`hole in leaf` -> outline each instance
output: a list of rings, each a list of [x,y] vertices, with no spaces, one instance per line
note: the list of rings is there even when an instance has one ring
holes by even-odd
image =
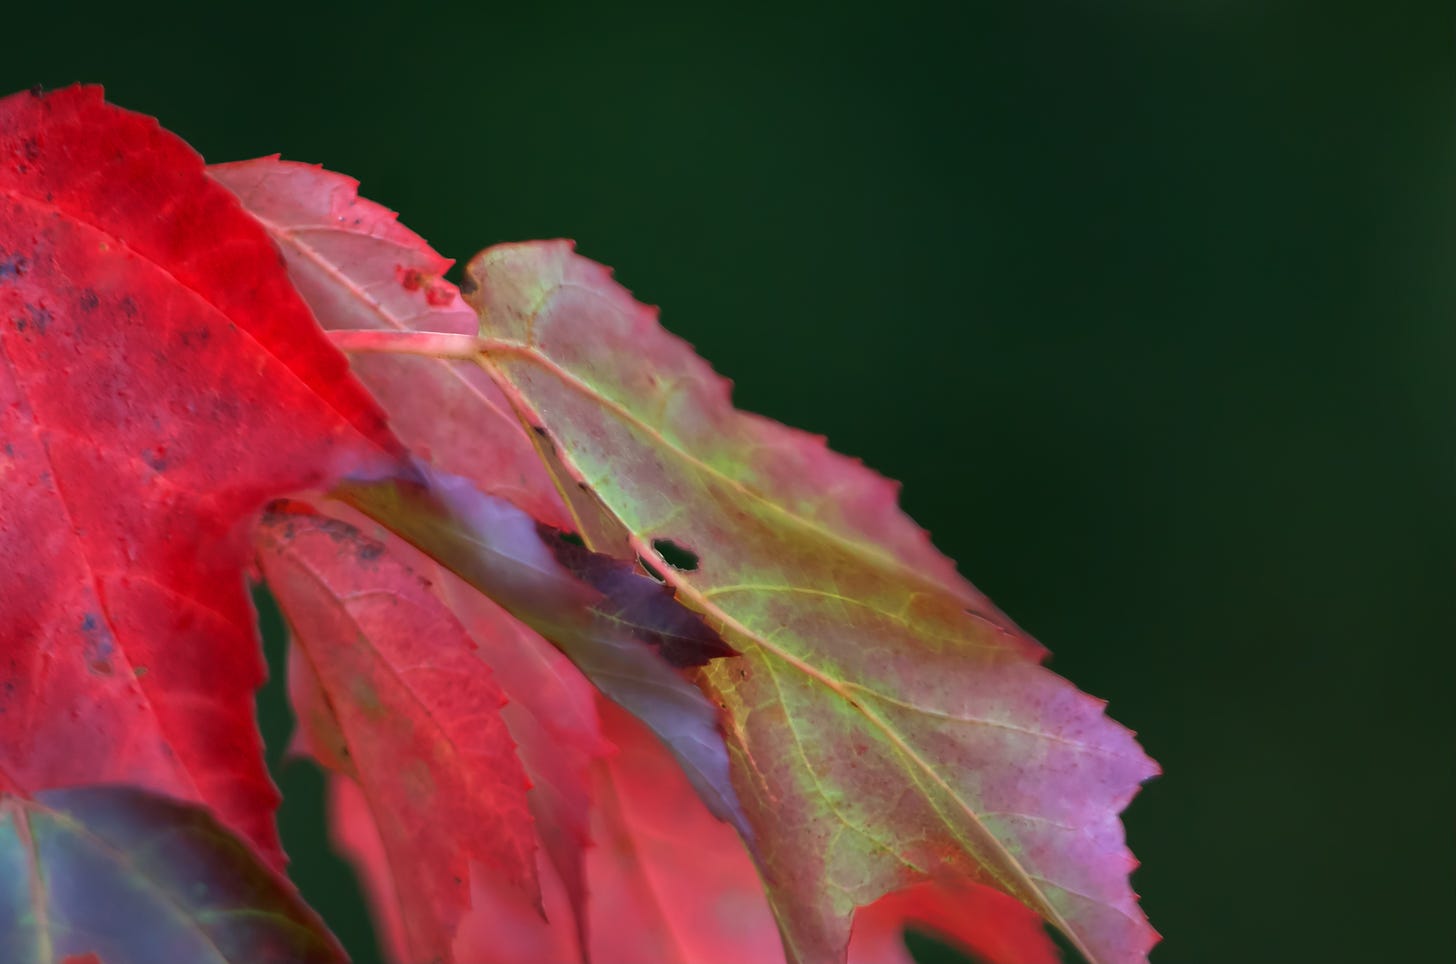
[[[639,555],[637,561],[639,565],[647,574],[660,583],[665,583],[665,578],[661,572],[646,559]]]
[[[561,531],[558,535],[561,541],[579,547],[585,547],[584,541],[578,533],[565,531]]]
[[[674,569],[690,572],[698,569],[699,557],[690,550],[666,539],[657,539],[652,542],[653,549],[661,559]]]
[[[913,924],[903,932],[902,939],[913,960],[918,964],[985,964],[982,958],[943,940],[936,936],[933,931],[916,928]]]

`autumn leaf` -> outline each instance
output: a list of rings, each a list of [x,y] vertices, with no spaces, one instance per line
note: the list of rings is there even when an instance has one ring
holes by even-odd
[[[634,718],[614,706],[603,706],[604,732],[618,750],[598,765],[593,849],[588,857],[593,964],[633,964],[649,960],[661,964],[772,964],[785,960],[779,933],[752,859],[730,828],[712,818],[668,756]],[[922,888],[893,893],[857,914],[848,956],[849,964],[914,964],[903,943],[902,928],[907,921],[957,943],[986,964],[1057,964],[1060,958],[1036,916],[1015,901],[987,888],[951,890]]]
[[[358,196],[357,181],[321,168],[272,157],[210,166],[209,176],[233,192],[268,231],[284,256],[290,277],[325,329],[474,333],[478,319],[444,276],[451,263],[399,222],[392,211]],[[538,636],[423,555],[407,560],[461,618],[507,691],[516,697],[502,710],[534,785],[530,798],[544,846],[556,866],[579,914],[584,914],[583,850],[588,834],[588,765],[602,747],[589,687]],[[600,514],[571,512],[568,502],[590,498],[578,488],[562,494],[542,462],[540,438],[525,429],[498,386],[475,363],[373,353],[352,358],[354,372],[388,410],[395,434],[437,468],[470,481],[478,490],[510,501],[538,521],[559,528],[576,528]],[[401,546],[391,543],[389,552],[401,557]]]
[[[467,482],[416,464],[407,478],[340,484],[331,494],[412,543],[560,648],[603,693],[641,718],[672,752],[703,799],[718,818],[733,822],[747,838],[752,835],[728,773],[728,759],[715,706],[673,667],[698,666],[733,653],[697,616],[687,620],[672,591],[631,570],[630,563],[599,556],[591,565],[512,503],[480,492]]]
[[[736,964],[748,961],[768,964],[783,957],[778,934],[753,863],[731,827],[710,817],[675,764],[639,722],[615,706],[603,705],[604,732],[618,750],[598,765],[596,788],[597,809],[593,821],[594,844],[588,862],[594,964],[629,964],[646,961],[680,964]]]
[[[519,747],[521,761],[533,784],[527,796],[543,850],[549,857],[570,907],[565,911],[552,911],[549,891],[545,896],[554,920],[565,922],[575,944],[587,941],[585,918],[586,892],[584,856],[590,842],[591,765],[609,750],[598,719],[596,690],[559,650],[438,564],[431,571],[431,586],[465,627],[510,699],[501,714]],[[513,906],[510,895],[503,895],[495,903]]]
[[[586,854],[590,946],[587,958],[577,952],[569,919],[550,913],[548,921],[524,915],[491,892],[489,880],[476,880],[475,906],[461,925],[455,948],[456,959],[477,964],[573,964],[588,959],[594,964],[771,964],[782,959],[781,943],[753,864],[732,828],[710,815],[672,757],[650,731],[622,709],[602,699],[604,730],[616,748],[594,765],[593,842]],[[369,888],[387,891],[387,880],[381,888],[383,852],[365,807],[350,786],[334,786],[331,801],[332,824]],[[857,964],[891,964],[890,960],[863,961]],[[547,911],[554,906],[547,886]]]
[[[152,119],[106,105],[98,88],[71,88],[43,96],[21,94],[0,100],[0,562],[8,580],[0,605],[0,787],[25,793],[95,781],[128,783],[208,805],[277,868],[282,861],[272,817],[278,796],[263,765],[252,697],[265,671],[241,574],[250,556],[248,525],[266,502],[277,496],[326,485],[344,473],[381,474],[402,454],[376,406],[351,377],[292,288],[267,235],[226,190],[207,179],[201,158]]]
[[[272,157],[210,166],[208,175],[238,196],[243,205],[267,230],[283,254],[291,280],[326,330],[434,331],[473,334],[479,324],[473,310],[461,300],[457,287],[442,277],[452,264],[396,219],[394,212],[358,196],[356,180],[317,167]],[[392,430],[410,449],[438,469],[470,481],[481,491],[509,500],[536,519],[557,528],[573,528],[570,515],[536,449],[536,445],[498,386],[475,363],[375,353],[351,358],[353,371],[389,413]]]
[[[718,732],[716,707],[642,648],[645,641],[676,666],[694,665],[733,652],[695,616],[680,609],[668,591],[599,554],[581,552],[549,530],[568,524],[600,550],[621,551],[626,535],[604,515],[591,494],[546,469],[556,457],[540,433],[528,430],[497,384],[472,361],[386,354],[355,355],[356,371],[386,407],[401,437],[432,464],[394,486],[346,487],[338,495],[419,546],[559,646],[609,695],[637,713],[670,745],[716,814],[749,832],[727,776],[727,755]],[[450,263],[398,222],[393,212],[358,196],[356,181],[312,166],[268,158],[211,167],[211,176],[237,194],[277,240],[293,278],[326,329],[353,334],[426,331],[468,336],[477,324],[454,286],[440,277]],[[581,894],[579,865],[557,847],[552,850],[572,893]],[[573,584],[582,579],[598,591],[585,594]]]
[[[524,896],[526,908],[539,902],[535,868],[535,833],[526,798],[528,783],[500,710],[507,700],[467,632],[418,575],[351,526],[298,506],[278,505],[267,514],[258,534],[261,568],[294,633],[295,657],[290,668],[290,690],[312,752],[321,762],[354,779],[361,788],[380,834],[401,912],[407,961],[448,960],[456,926],[470,905],[470,866],[473,861]]]
[[[58,961],[94,961],[106,964],[157,964],[161,962],[234,962],[238,964],[344,964],[346,957],[317,916],[305,906],[289,883],[259,862],[249,846],[237,839],[204,810],[133,788],[110,786],[46,790],[28,799],[0,794],[0,959],[10,964],[54,964]]]
[[[681,570],[662,552],[662,572],[684,601],[713,620],[743,657],[705,667],[700,680],[727,712],[734,782],[756,832],[762,873],[792,961],[842,958],[855,909],[920,881],[991,885],[1015,897],[1063,931],[1094,964],[1141,963],[1155,939],[1127,882],[1133,866],[1117,815],[1155,767],[1126,730],[1104,717],[1101,704],[1038,665],[1045,652],[993,608],[897,509],[894,486],[825,447],[822,440],[731,408],[727,385],[594,264],[560,242],[499,246],[470,264],[471,300],[482,317],[480,360],[528,422],[544,427],[564,463],[630,533],[637,553],[686,549],[696,560]]]

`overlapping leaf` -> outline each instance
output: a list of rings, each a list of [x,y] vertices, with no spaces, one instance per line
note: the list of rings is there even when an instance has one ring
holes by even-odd
[[[41,792],[28,799],[0,794],[0,959],[9,964],[56,964],[61,961],[93,961],[99,964],[344,964],[347,958],[319,919],[303,903],[289,883],[261,864],[251,849],[199,808],[127,787],[78,787]]]
[[[278,797],[264,769],[252,700],[265,671],[241,574],[250,552],[246,526],[266,500],[328,483],[345,472],[380,472],[400,453],[376,406],[351,377],[294,292],[266,234],[225,190],[206,178],[201,158],[153,120],[106,105],[96,88],[74,88],[43,96],[23,94],[0,100],[0,568],[7,578],[0,609],[0,787],[27,792],[97,780],[130,783],[207,804],[276,866],[282,861],[271,816]]]
[[[540,525],[568,524],[591,540],[596,549],[615,550],[626,544],[588,493],[543,469],[555,456],[538,434],[526,430],[499,387],[474,363],[431,358],[362,355],[355,358],[360,376],[381,399],[406,443],[430,455],[433,466],[392,486],[352,487],[337,493],[419,546],[561,647],[605,692],[643,718],[673,750],[714,812],[749,832],[727,776],[727,756],[718,731],[717,708],[641,644],[647,642],[676,666],[695,665],[730,652],[712,631],[673,602],[672,592],[603,557],[581,552]],[[325,327],[333,330],[470,332],[475,324],[454,286],[438,277],[449,265],[387,210],[357,196],[355,181],[307,165],[264,159],[212,167],[212,176],[237,194],[276,237],[291,273]],[[580,869],[558,848],[552,851],[570,891],[580,897]]]
[[[792,960],[822,961],[843,955],[855,908],[922,880],[997,886],[1054,923],[1097,964],[1141,963],[1155,939],[1127,882],[1133,865],[1117,815],[1154,768],[1127,731],[1105,718],[1101,705],[1037,664],[1043,651],[990,606],[897,510],[892,486],[812,437],[731,409],[726,385],[593,264],[560,242],[502,246],[483,253],[468,268],[486,342],[481,360],[530,423],[544,427],[575,480],[588,485],[647,555],[660,540],[688,549],[700,559],[694,571],[664,570],[682,598],[723,626],[742,658],[706,668],[702,681],[729,712],[735,783],[759,836],[760,866]]]
[[[526,799],[528,783],[500,711],[506,699],[463,627],[416,573],[348,524],[303,510],[280,506],[267,515],[258,533],[262,569],[296,636],[289,685],[315,757],[359,783],[379,828],[401,910],[407,960],[448,960],[457,922],[470,905],[470,863],[479,862],[497,880],[525,895],[525,907],[539,901],[535,871],[535,834]]]
[[[272,157],[209,166],[209,176],[237,195],[247,210],[265,226],[285,258],[290,277],[324,329],[474,333],[478,321],[453,284],[442,277],[451,265],[385,208],[358,196],[356,180],[317,167]],[[471,362],[391,355],[364,355],[352,359],[353,370],[390,414],[391,428],[410,449],[439,469],[469,481],[483,492],[506,498],[541,522],[560,528],[577,528],[538,455],[534,438],[523,427],[499,387]]]
[[[332,494],[412,543],[560,648],[605,694],[640,717],[672,751],[711,810],[751,835],[728,773],[728,758],[714,705],[673,667],[699,666],[734,652],[699,617],[679,607],[672,592],[619,560],[585,554],[507,501],[480,492],[464,481],[420,466],[412,473],[423,482],[402,479],[339,485]]]
[[[875,910],[946,926],[990,960],[1040,960],[1048,953],[1025,913],[983,898],[995,886],[1063,929],[1096,964],[1136,964],[1155,940],[1126,882],[1133,864],[1116,815],[1154,767],[1098,704],[1037,665],[1043,653],[973,589],[896,508],[893,487],[809,437],[731,409],[726,386],[595,266],[559,243],[500,247],[478,258],[470,272],[484,337],[474,361],[371,356],[357,366],[427,462],[409,463],[285,279],[264,233],[203,172],[199,158],[148,120],[104,106],[95,90],[0,100],[0,560],[13,580],[0,605],[0,793],[9,792],[0,856],[28,875],[31,913],[0,937],[36,957],[56,950],[36,889],[70,887],[44,906],[72,909],[89,880],[171,887],[143,853],[78,876],[103,839],[111,863],[144,837],[169,859],[216,864],[165,842],[206,815],[153,797],[49,797],[41,791],[86,780],[126,781],[208,805],[276,867],[280,860],[250,702],[262,670],[240,581],[250,520],[271,497],[355,477],[334,489],[547,636],[668,743],[701,797],[750,840],[791,960],[820,961],[842,956],[856,909],[896,892]],[[449,577],[429,588],[386,550],[339,523],[296,512],[266,529],[265,566],[308,646],[295,685],[320,757],[361,780],[380,873],[401,907],[400,954],[443,959],[469,890],[479,912],[454,943],[468,948],[482,922],[531,890],[532,808],[551,856],[547,905],[582,904],[583,768],[596,753],[594,722],[565,727],[567,753],[553,766],[546,697],[521,705],[511,726],[549,790],[526,798],[494,688],[473,647],[539,641]],[[390,334],[429,328],[469,342],[473,324],[441,274],[446,263],[338,176],[271,159],[216,170],[265,222],[325,326]],[[688,877],[685,838],[723,836],[679,791],[639,732],[603,772],[590,944],[603,956],[703,957],[767,934],[763,904],[737,911],[738,928],[699,948],[697,938],[731,924],[711,905],[652,903],[661,886]],[[180,896],[169,910],[189,923],[155,933],[197,942],[248,900],[199,907]],[[135,921],[74,909],[86,932],[128,935],[169,907],[131,904]],[[279,923],[316,930],[239,862],[237,877]],[[730,857],[717,898],[750,891],[745,856],[718,839],[698,855]],[[550,661],[506,660],[513,688],[551,683]],[[561,917],[518,947],[564,948]],[[630,557],[657,554],[667,587],[633,570]],[[1008,916],[989,934],[963,910]],[[692,667],[717,707],[671,667]],[[43,876],[41,838],[63,842]],[[295,956],[336,953],[308,937]],[[729,721],[732,781],[717,708]],[[444,812],[445,834],[418,833]],[[673,592],[707,618],[684,615]]]

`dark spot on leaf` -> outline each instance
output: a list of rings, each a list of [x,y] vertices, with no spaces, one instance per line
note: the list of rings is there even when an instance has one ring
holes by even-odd
[[[31,322],[33,323],[40,334],[44,334],[53,318],[52,314],[46,308],[36,305],[26,305],[27,312],[29,313]]]
[[[984,958],[973,953],[961,943],[948,941],[930,930],[912,923],[907,924],[902,935],[902,940],[911,957],[917,961],[961,961],[967,964],[987,964]],[[1080,955],[1066,959],[1071,960],[1079,959]]]
[[[542,438],[548,438],[548,431],[542,426],[538,425],[534,425],[530,427],[536,435]]]
[[[689,572],[694,571],[698,568],[699,559],[698,555],[687,548],[667,539],[655,539],[652,543],[653,549],[663,561],[676,570]]]
[[[87,613],[83,618],[81,625],[83,640],[83,656],[90,670],[100,675],[111,675],[113,671],[110,661],[115,649],[114,641],[108,628],[102,624],[94,614]]]
[[[156,472],[164,472],[168,465],[168,462],[165,456],[165,449],[161,446],[155,446],[145,450],[141,454],[143,461]]]
[[[28,260],[19,254],[9,255],[0,254],[0,283],[4,283],[25,273],[28,266]]]
[[[677,668],[703,666],[715,658],[738,655],[701,616],[681,605],[670,588],[639,573],[628,562],[575,545],[563,539],[561,532],[543,523],[537,523],[538,536],[560,564],[603,596],[593,608],[599,613],[632,630],[638,638],[655,648],[667,663]]]
[[[99,299],[95,291],[90,288],[86,288],[82,292],[79,298],[78,303],[81,310],[88,313],[93,311],[98,307]]]
[[[39,157],[40,151],[39,144],[36,138],[32,136],[23,139],[21,145],[21,150],[23,155],[27,161],[34,161]]]
[[[581,547],[585,547],[585,542],[578,533],[562,531],[559,536],[563,542]]]
[[[128,295],[123,297],[118,304],[122,314],[129,318],[135,317],[138,311],[136,304],[132,297]]]
[[[359,546],[357,552],[358,558],[362,561],[373,561],[382,555],[384,551],[384,546],[379,543],[371,541],[363,541]]]

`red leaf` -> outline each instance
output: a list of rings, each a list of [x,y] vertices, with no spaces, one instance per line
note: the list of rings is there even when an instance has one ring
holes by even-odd
[[[375,405],[352,379],[289,284],[272,243],[229,193],[206,178],[200,157],[151,119],[106,105],[98,88],[72,88],[41,97],[24,94],[0,100],[0,567],[9,580],[0,605],[0,785],[27,791],[94,781],[126,782],[207,804],[277,866],[282,860],[271,816],[277,796],[263,766],[252,695],[265,673],[241,574],[248,557],[247,522],[274,496],[326,484],[346,472],[378,472],[400,452]]]
[[[586,940],[584,855],[590,840],[591,765],[611,748],[601,734],[595,689],[564,654],[451,573],[437,566],[430,577],[436,591],[465,625],[511,700],[501,712],[519,747],[521,760],[533,783],[528,798],[543,848],[554,866],[554,872],[543,876],[546,905],[554,920],[565,921],[572,941]],[[570,905],[561,910],[552,910],[550,885],[557,880]]]
[[[620,708],[602,702],[604,729],[619,751],[601,764],[596,790],[599,803],[594,826],[595,847],[588,856],[593,964],[629,964],[646,961],[680,964],[731,964],[782,961],[782,949],[779,934],[752,861],[731,827],[711,817],[673,760],[643,726]]]
[[[535,837],[526,797],[528,784],[500,711],[506,699],[464,629],[417,574],[349,525],[295,507],[270,512],[259,530],[260,560],[269,584],[295,633],[296,658],[291,682],[300,719],[329,734],[319,757],[359,782],[378,827],[401,912],[407,960],[446,960],[458,921],[470,905],[470,863],[478,860],[486,873],[524,895],[526,907],[539,899],[534,866]]]
[[[732,828],[711,816],[663,744],[628,713],[602,698],[600,704],[605,727],[618,749],[595,767],[596,805],[593,818],[593,845],[587,854],[590,960],[595,964],[736,964],[747,961],[764,964],[783,960],[778,933],[753,866]],[[569,919],[559,913],[565,898],[552,899],[551,881],[544,875],[549,921],[528,918],[484,879],[477,880],[474,909],[461,926],[455,947],[456,959],[477,964],[572,964],[583,959],[574,948]],[[332,806],[335,825],[372,890],[378,888],[382,851],[367,815],[347,787],[339,787]]]
[[[477,866],[471,869],[471,911],[461,922],[453,948],[454,959],[462,964],[574,964],[581,960],[573,909],[553,865],[544,859],[538,862],[546,917]],[[382,841],[362,792],[348,779],[336,775],[329,783],[329,826],[334,848],[352,862],[373,910],[385,959],[398,964],[414,964],[404,947],[404,926]]]
[[[906,925],[932,933],[975,955],[980,964],[1060,964],[1062,958],[1036,914],[1015,900],[988,887],[953,887],[923,882],[888,895],[856,912],[849,948],[849,964],[915,964],[902,938]]]
[[[461,301],[457,287],[442,277],[452,264],[396,219],[395,213],[358,195],[356,180],[313,166],[273,157],[210,166],[209,175],[238,196],[247,210],[265,226],[284,255],[290,277],[325,329],[416,330],[470,334],[479,327],[475,312]],[[351,359],[354,371],[389,413],[393,430],[414,451],[439,469],[470,480],[481,491],[508,499],[539,520],[559,528],[572,528],[570,517],[536,450],[536,439],[525,430],[508,401],[487,374],[470,362],[368,354]]]

